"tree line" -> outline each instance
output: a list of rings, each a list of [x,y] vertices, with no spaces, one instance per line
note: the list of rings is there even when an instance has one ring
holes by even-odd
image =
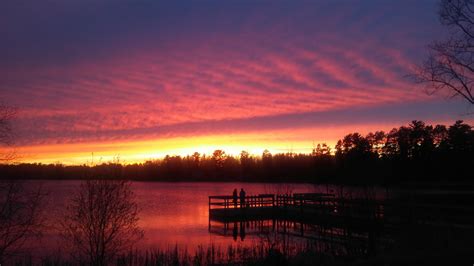
[[[243,151],[237,156],[228,155],[222,150],[216,150],[210,155],[196,153],[186,156],[167,156],[163,158],[134,164],[122,164],[118,162],[103,163],[98,165],[31,164],[27,163],[0,165],[0,176],[5,179],[88,179],[99,178],[156,181],[218,181],[273,182],[298,182],[364,184],[370,183],[379,184],[402,182],[447,181],[471,181],[474,162],[474,131],[470,125],[458,120],[451,126],[440,125],[432,126],[420,121],[412,121],[409,125],[398,127],[388,132],[380,131],[372,132],[364,136],[358,133],[351,133],[338,141],[334,149],[324,143],[316,145],[310,153],[296,153],[290,152],[273,154],[266,149],[259,157]]]

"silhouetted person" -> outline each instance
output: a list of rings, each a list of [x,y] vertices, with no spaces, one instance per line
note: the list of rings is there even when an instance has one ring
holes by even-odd
[[[241,188],[240,193],[240,202],[241,208],[244,208],[245,206],[245,200],[246,192],[242,189],[244,188]]]
[[[237,207],[238,193],[236,187],[233,192],[233,198],[234,208],[238,208]]]

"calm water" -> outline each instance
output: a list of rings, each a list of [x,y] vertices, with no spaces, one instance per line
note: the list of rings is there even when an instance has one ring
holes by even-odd
[[[374,255],[397,241],[399,247],[409,247],[401,250],[402,254],[421,247],[426,247],[430,250],[439,246],[445,251],[445,242],[454,243],[461,242],[460,246],[469,245],[472,234],[467,234],[463,227],[456,231],[443,225],[453,222],[442,217],[455,218],[456,224],[467,219],[457,212],[452,212],[420,214],[416,219],[424,219],[420,226],[405,227],[391,235],[386,232],[369,228],[361,231],[354,231],[343,226],[328,224],[306,224],[299,221],[290,222],[273,220],[229,223],[224,227],[218,224],[214,227],[209,220],[208,195],[230,195],[234,189],[244,188],[248,195],[264,194],[268,193],[277,194],[317,192],[324,193],[332,193],[345,198],[391,198],[383,188],[368,189],[349,187],[316,186],[311,184],[228,183],[176,183],[154,182],[135,182],[131,184],[140,210],[139,225],[145,232],[144,238],[138,245],[138,250],[168,249],[177,246],[192,252],[199,246],[214,245],[224,250],[230,245],[237,246],[250,246],[261,240],[262,235],[258,232],[259,228],[272,228],[278,237],[287,236],[291,243],[310,238],[316,250],[333,254],[345,254],[355,258]],[[68,201],[80,187],[81,181],[27,181],[24,186],[33,188],[41,184],[49,194],[44,205],[48,218],[48,227],[40,241],[29,241],[26,252],[39,258],[50,255],[65,255],[58,225],[62,218]],[[433,220],[433,216],[444,218],[431,224],[435,229],[423,225]],[[445,236],[446,242],[430,236],[437,235]],[[462,196],[455,199],[457,209]],[[400,213],[394,212],[391,217],[397,217]],[[450,193],[447,198],[452,198],[455,194]],[[427,232],[420,234],[422,229]],[[245,237],[241,234],[244,229]],[[225,231],[222,235],[222,227]],[[456,245],[453,249],[458,250]]]
[[[142,249],[169,248],[176,246],[192,251],[199,246],[217,245],[225,248],[229,245],[251,245],[257,240],[255,236],[250,235],[244,239],[210,233],[209,227],[208,195],[230,195],[235,188],[244,188],[248,195],[267,193],[281,194],[288,193],[322,192],[341,193],[339,189],[326,186],[317,186],[310,184],[279,184],[257,183],[191,183],[141,182],[133,182],[132,186],[140,211],[140,217],[139,224],[145,233],[144,239],[139,243],[138,248]],[[61,240],[57,226],[61,219],[68,201],[80,185],[81,181],[29,181],[25,186],[35,186],[41,184],[49,194],[46,204],[49,229],[45,231],[42,239],[29,244],[29,252],[43,255],[61,252]],[[346,191],[352,192],[356,191],[360,194],[364,192],[359,189],[346,189]],[[378,197],[383,197],[383,190],[377,191]]]

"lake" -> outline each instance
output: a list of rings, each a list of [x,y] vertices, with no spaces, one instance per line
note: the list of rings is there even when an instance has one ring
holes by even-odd
[[[450,261],[454,255],[459,258],[458,250],[464,258],[470,258],[467,246],[471,248],[474,235],[472,209],[471,205],[474,194],[470,189],[453,191],[449,190],[409,190],[339,186],[292,183],[279,184],[263,183],[232,183],[186,182],[173,183],[161,182],[132,182],[131,186],[135,200],[140,210],[138,224],[144,232],[144,238],[135,246],[139,252],[158,251],[171,251],[177,247],[190,253],[212,246],[225,252],[230,247],[242,250],[249,248],[278,245],[278,249],[286,249],[285,254],[296,254],[309,245],[310,249],[317,254],[329,254],[329,257],[352,261],[375,258],[381,254],[386,254],[390,257],[408,254],[414,258],[428,254],[439,254]],[[233,190],[244,188],[248,196],[262,194],[323,193],[335,194],[334,205],[318,205],[318,212],[311,214],[311,205],[305,205],[308,212],[301,212],[297,204],[290,209],[278,207],[279,216],[266,216],[262,214],[260,218],[226,220],[210,219],[209,208],[209,195],[231,195]],[[47,192],[42,208],[47,217],[44,230],[41,238],[26,241],[22,255],[31,255],[33,260],[40,260],[47,257],[61,257],[69,254],[61,237],[60,225],[68,203],[80,187],[82,181],[24,181],[23,186],[30,189],[34,189],[41,185],[43,191]],[[431,258],[434,262],[438,258]]]
[[[132,187],[140,210],[139,225],[145,232],[144,238],[138,245],[138,249],[167,249],[177,246],[192,251],[199,246],[217,245],[224,248],[230,245],[252,245],[254,241],[259,241],[258,237],[250,235],[244,239],[220,234],[210,233],[209,222],[208,195],[231,195],[234,189],[244,188],[248,195],[265,194],[269,193],[274,194],[304,193],[308,192],[352,193],[360,194],[365,192],[357,188],[346,188],[343,192],[339,189],[331,186],[322,185],[318,186],[311,184],[299,184],[241,183],[210,183],[182,182],[178,183],[156,182],[133,182]],[[29,243],[29,251],[34,254],[46,255],[61,251],[61,240],[57,226],[71,197],[79,188],[81,181],[27,181],[25,186],[32,187],[42,185],[44,190],[49,194],[45,204],[48,216],[48,227],[40,241]],[[384,190],[380,189],[376,191],[377,197],[384,197]]]
[[[236,241],[230,238],[209,233],[208,227],[209,223],[208,202],[208,195],[220,195],[231,194],[234,189],[244,188],[248,194],[271,193],[308,192],[319,190],[311,184],[275,184],[253,183],[191,183],[143,182],[133,182],[132,187],[140,210],[139,219],[139,225],[145,232],[144,239],[138,244],[139,248],[149,249],[162,248],[171,248],[177,245],[190,251],[200,245],[217,245],[244,244],[240,239]],[[24,186],[33,187],[41,185],[48,194],[45,204],[48,216],[47,221],[48,229],[40,240],[29,244],[29,248],[32,253],[48,254],[56,252],[61,246],[59,232],[57,226],[60,222],[68,201],[79,188],[81,181],[28,181]],[[252,239],[247,239],[245,243],[250,243]]]

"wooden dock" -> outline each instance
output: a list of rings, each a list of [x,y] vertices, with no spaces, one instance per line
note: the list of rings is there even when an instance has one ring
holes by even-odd
[[[361,225],[372,226],[383,218],[383,203],[374,200],[350,199],[336,198],[334,194],[314,193],[297,193],[293,194],[276,195],[274,194],[263,194],[247,196],[242,202],[239,197],[235,198],[226,195],[222,196],[209,196],[209,216],[210,220],[225,222],[276,219],[280,220],[301,221],[309,223],[331,223],[346,222],[350,221],[350,225],[357,226]]]
[[[452,232],[461,235],[474,233],[474,208],[471,204],[474,197],[474,193],[440,194],[400,194],[394,197],[380,199],[370,198],[347,198],[337,197],[332,194],[309,193],[288,195],[266,194],[248,196],[241,202],[239,196],[235,199],[231,196],[209,196],[209,233],[244,241],[245,237],[252,237],[261,241],[279,241],[285,245],[290,238],[303,243],[313,243],[315,248],[320,248],[324,251],[331,250],[353,256],[357,254],[363,256],[375,254],[392,247],[395,240],[399,239],[400,235],[408,234],[422,237],[429,232]]]
[[[226,222],[276,219],[314,224],[329,224],[337,226],[341,223],[354,227],[379,226],[389,227],[403,223],[416,223],[435,226],[442,226],[474,229],[473,223],[474,219],[474,209],[470,203],[474,197],[474,192],[443,195],[419,194],[407,196],[403,195],[396,199],[391,198],[383,199],[339,198],[332,194],[316,193],[270,194],[248,195],[242,203],[239,197],[234,201],[233,196],[209,196],[209,219],[215,221]]]

